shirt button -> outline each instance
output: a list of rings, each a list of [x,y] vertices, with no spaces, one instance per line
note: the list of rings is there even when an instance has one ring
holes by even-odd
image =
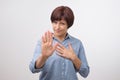
[[[62,75],[64,75],[64,72],[62,72]]]
[[[64,63],[63,64],[64,66]]]

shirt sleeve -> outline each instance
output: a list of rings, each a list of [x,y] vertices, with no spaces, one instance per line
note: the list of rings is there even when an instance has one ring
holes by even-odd
[[[79,70],[80,75],[84,77],[85,78],[88,76],[89,72],[89,68],[87,60],[85,54],[84,48],[82,44],[82,41],[80,44],[79,52],[78,56],[82,63],[81,66]]]
[[[35,64],[37,59],[40,55],[41,51],[41,43],[42,42],[38,41],[34,52],[33,58],[29,65],[29,69],[30,69],[32,73],[37,73],[41,71],[42,69],[43,68],[37,69],[35,68]]]

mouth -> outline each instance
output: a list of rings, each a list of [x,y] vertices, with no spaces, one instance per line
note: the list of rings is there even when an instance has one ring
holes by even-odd
[[[62,31],[60,30],[55,30],[56,33],[60,33]]]

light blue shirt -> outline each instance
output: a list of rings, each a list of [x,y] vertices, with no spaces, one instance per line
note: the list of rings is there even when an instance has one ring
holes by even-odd
[[[76,70],[76,69],[71,60],[64,58],[58,55],[57,56],[57,51],[54,51],[53,55],[48,58],[45,63],[43,67],[39,69],[36,69],[35,66],[35,62],[40,55],[41,53],[41,41],[38,41],[33,57],[32,61],[30,63],[29,67],[32,73],[36,73],[41,72],[40,77],[39,75],[39,80],[78,80],[76,73],[79,72],[81,76],[86,77],[88,76],[89,72],[89,68],[85,54],[84,48],[81,41],[73,37],[68,34],[63,42],[61,42],[55,38],[53,38],[53,45],[57,42],[63,45],[64,47],[68,48],[68,47],[69,42],[71,44],[73,49],[74,49],[74,51],[78,57],[81,61],[82,62],[81,66],[79,70]]]

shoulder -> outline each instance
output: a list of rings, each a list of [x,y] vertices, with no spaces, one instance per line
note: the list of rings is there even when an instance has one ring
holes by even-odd
[[[79,39],[73,36],[69,35],[70,38],[72,42],[74,42],[78,44],[82,44],[82,41]]]
[[[84,50],[84,47],[82,41],[79,39],[70,35],[70,41],[71,43],[74,48],[74,49],[83,50]]]

